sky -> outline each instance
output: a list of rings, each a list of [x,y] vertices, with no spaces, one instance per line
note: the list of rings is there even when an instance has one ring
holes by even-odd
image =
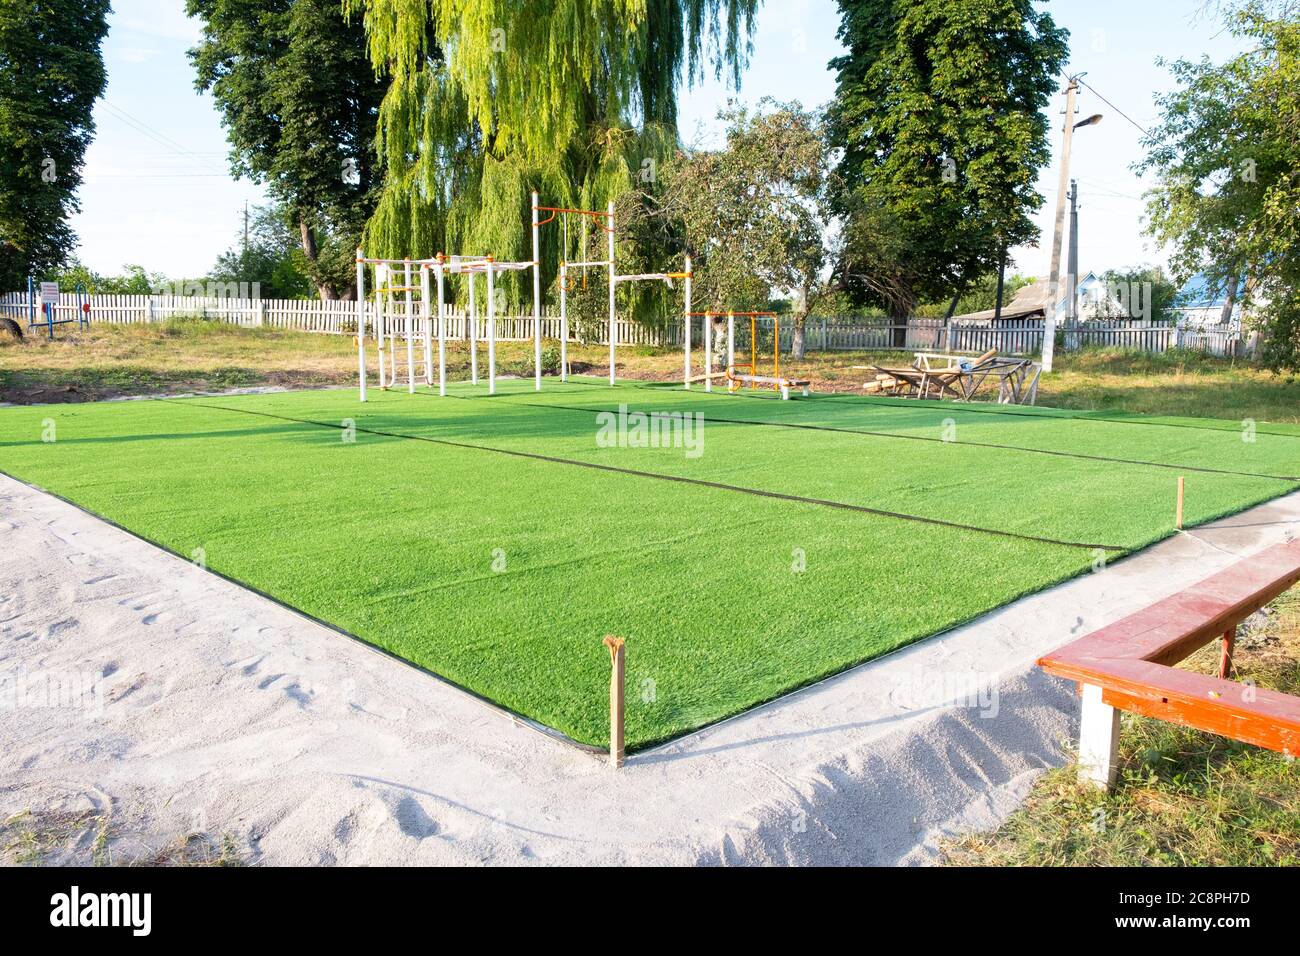
[[[266,201],[262,187],[229,176],[225,134],[211,97],[197,93],[187,51],[199,41],[199,25],[185,16],[183,0],[116,0],[103,50],[109,78],[106,95],[95,107],[96,138],[87,152],[81,211],[71,222],[81,241],[76,255],[96,272],[115,274],[131,263],[174,279],[203,277],[240,235],[245,205]],[[1143,156],[1140,131],[1158,120],[1155,96],[1174,87],[1167,69],[1156,65],[1157,57],[1226,59],[1237,47],[1218,22],[1201,15],[1202,0],[1052,0],[1042,5],[1071,35],[1070,72],[1084,72],[1087,85],[1078,104],[1080,118],[1100,111],[1103,122],[1076,132],[1071,167],[1080,191],[1080,272],[1165,263],[1163,252],[1142,234],[1143,184],[1130,167]],[[753,54],[738,91],[712,78],[681,91],[680,128],[686,143],[717,144],[720,128],[715,115],[731,98],[752,106],[765,97],[821,106],[834,96],[834,76],[826,64],[843,51],[836,38],[840,18],[835,0],[767,0],[757,17]],[[1044,233],[1039,247],[1014,250],[1013,270],[1029,275],[1047,274],[1056,195],[1064,97],[1052,104],[1052,165],[1043,171],[1038,188],[1047,201],[1035,219]]]

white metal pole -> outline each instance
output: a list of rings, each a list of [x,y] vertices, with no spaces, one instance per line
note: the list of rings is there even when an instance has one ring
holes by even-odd
[[[479,377],[478,372],[477,331],[477,316],[475,298],[475,281],[476,277],[473,271],[466,272],[468,280],[468,312],[467,321],[469,325],[469,337],[471,349],[471,383],[477,386]]]
[[[433,331],[432,318],[430,311],[431,292],[430,288],[429,267],[427,263],[421,265],[421,288],[424,343],[424,357],[425,379],[426,385],[432,387],[433,383],[432,338]]]
[[[692,298],[692,260],[690,256],[685,256],[685,263],[684,318],[684,388],[690,390],[692,338],[691,322]]]
[[[366,333],[365,300],[365,265],[361,248],[357,248],[357,333],[359,384],[359,401],[367,403],[366,362],[364,338]]]
[[[617,340],[616,307],[616,291],[617,277],[615,255],[616,244],[614,215],[615,203],[610,201],[607,207],[608,215],[607,219],[609,288],[609,379],[611,387],[616,384],[616,370],[615,365]]]
[[[408,394],[414,394],[416,390],[415,374],[414,325],[412,283],[412,265],[410,260],[406,258],[404,266],[404,291],[406,348],[408,367]]]
[[[489,259],[487,263],[487,326],[489,373],[489,394],[494,395],[496,390],[495,367],[495,348],[496,344],[495,323],[495,272],[493,260]]]
[[[533,260],[534,329],[535,389],[540,392],[542,388],[542,339],[541,316],[540,253],[539,198],[537,192],[532,192],[532,236]]]
[[[704,363],[706,376],[704,387],[706,392],[712,392],[712,375],[714,362],[713,355],[713,340],[712,313],[707,313],[704,319]]]
[[[438,305],[438,383],[440,396],[446,396],[446,318],[445,275],[443,258],[440,253],[436,262],[437,299]]]
[[[384,297],[385,293],[379,291],[385,288],[387,266],[375,264],[375,301],[376,313],[375,330],[379,360],[379,383],[381,389],[387,389],[385,350]]]
[[[566,383],[568,370],[567,345],[569,334],[567,308],[567,263],[561,261],[559,273],[560,284],[561,352],[561,381]],[[566,248],[561,257],[562,261],[567,254]]]
[[[726,360],[729,368],[734,368],[735,363],[734,359],[735,349],[735,336],[734,315],[729,314],[727,324],[727,353]]]

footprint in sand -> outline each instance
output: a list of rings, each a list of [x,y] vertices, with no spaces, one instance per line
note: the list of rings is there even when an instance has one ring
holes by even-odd
[[[425,811],[418,801],[410,796],[404,796],[392,810],[393,818],[403,833],[420,840],[436,835],[439,829],[438,825]]]

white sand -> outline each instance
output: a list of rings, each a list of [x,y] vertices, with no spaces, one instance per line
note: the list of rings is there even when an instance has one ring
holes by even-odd
[[[122,859],[167,843],[191,829],[234,836],[254,860],[272,864],[577,863],[914,863],[929,860],[939,835],[995,827],[1022,797],[1041,768],[1061,763],[1077,712],[1072,687],[1044,676],[1031,665],[1039,654],[1193,582],[1292,533],[1300,519],[1299,494],[1164,543],[1135,558],[994,613],[977,622],[637,758],[617,774],[597,759],[551,740],[449,686],[192,566],[47,495],[0,476],[0,680],[83,673],[102,676],[102,707],[0,705],[0,813],[106,808],[126,833],[113,844]],[[997,691],[995,718],[931,695],[926,682],[945,678],[952,698],[970,676]]]

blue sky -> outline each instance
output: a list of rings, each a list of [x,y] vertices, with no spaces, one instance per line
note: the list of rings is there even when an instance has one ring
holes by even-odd
[[[182,0],[116,0],[104,51],[109,77],[106,95],[96,108],[97,136],[87,155],[81,212],[71,223],[82,241],[77,254],[95,270],[112,273],[131,262],[174,278],[202,276],[238,235],[245,203],[264,199],[260,187],[228,177],[225,136],[210,98],[196,93],[186,51],[198,41],[198,26],[184,16]],[[1167,70],[1155,66],[1157,56],[1222,59],[1236,48],[1218,23],[1198,15],[1202,0],[1050,0],[1045,6],[1071,33],[1071,71],[1086,71],[1085,81],[1143,128],[1156,120],[1155,95],[1172,87]],[[839,22],[835,0],[768,0],[758,17],[753,56],[739,93],[713,80],[682,92],[681,131],[686,142],[716,143],[716,113],[732,96],[751,104],[766,96],[818,105],[833,97],[834,78],[825,65],[841,51],[835,37]],[[1164,261],[1164,256],[1141,233],[1143,184],[1128,167],[1142,155],[1139,130],[1086,89],[1080,103],[1081,116],[1103,112],[1103,123],[1076,135],[1072,168],[1080,184],[1080,263],[1082,272]],[[1062,99],[1053,105],[1053,166],[1044,172],[1039,190],[1048,200],[1037,219],[1044,232],[1042,247],[1015,250],[1015,269],[1028,274],[1046,274],[1056,186]]]

